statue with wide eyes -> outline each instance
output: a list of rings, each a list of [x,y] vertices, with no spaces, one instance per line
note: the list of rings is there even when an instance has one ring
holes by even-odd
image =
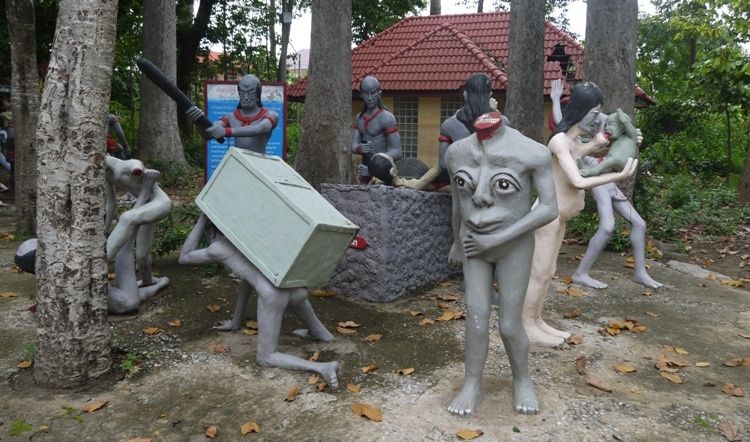
[[[490,309],[493,303],[493,283],[498,282],[499,330],[512,367],[515,412],[526,414],[538,414],[539,403],[533,387],[528,365],[529,342],[521,318],[534,250],[534,231],[557,217],[557,208],[551,156],[547,148],[509,127],[498,112],[491,112],[478,117],[474,123],[476,133],[451,144],[445,155],[448,172],[452,182],[454,242],[450,254],[450,260],[463,266],[467,312],[465,342],[466,356],[464,385],[448,408],[451,413],[461,416],[471,416],[477,411],[482,399],[482,374],[488,350]],[[539,202],[533,206],[533,188],[537,191]]]

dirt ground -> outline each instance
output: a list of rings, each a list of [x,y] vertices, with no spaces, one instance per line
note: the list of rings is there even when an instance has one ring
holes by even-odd
[[[750,401],[740,393],[750,392],[750,368],[736,358],[750,358],[750,280],[742,287],[732,286],[749,275],[741,264],[750,250],[745,232],[722,243],[693,245],[691,254],[679,255],[673,245],[659,244],[665,255],[663,262],[651,262],[650,274],[665,286],[651,291],[631,281],[625,255],[604,252],[591,274],[611,285],[604,291],[566,284],[585,248],[566,244],[558,260],[559,278],[554,280],[543,315],[553,325],[582,337],[582,342],[558,348],[532,346],[530,362],[541,407],[539,416],[522,416],[512,412],[510,368],[496,329],[491,332],[491,346],[484,376],[484,401],[475,417],[454,417],[445,410],[463,381],[463,319],[419,325],[424,318],[438,319],[448,310],[465,311],[458,278],[387,304],[373,304],[342,296],[311,298],[315,309],[336,338],[330,343],[303,341],[290,335],[300,324],[291,316],[284,320],[280,350],[306,358],[319,351],[319,361],[340,360],[340,390],[318,389],[307,373],[260,367],[254,363],[256,337],[250,331],[218,332],[210,327],[231,315],[238,284],[224,272],[204,279],[195,269],[178,265],[175,256],[155,260],[155,271],[171,278],[171,286],[144,304],[137,315],[111,317],[112,343],[120,355],[129,355],[137,370],[116,383],[97,391],[62,393],[41,392],[29,384],[31,369],[18,369],[35,337],[33,305],[34,277],[13,271],[12,259],[18,240],[0,240],[0,292],[18,295],[0,299],[0,441],[118,441],[139,438],[156,441],[206,441],[207,429],[216,428],[215,440],[238,441],[457,441],[462,429],[484,433],[475,440],[498,441],[716,441],[750,439]],[[11,201],[0,209],[0,232],[13,230]],[[379,409],[382,422],[353,413],[359,403]],[[615,335],[606,331],[626,321],[645,327],[640,333],[625,328]],[[360,324],[351,335],[336,331],[338,324],[350,321]],[[245,423],[257,423],[259,431],[241,435]],[[655,367],[663,356],[669,358],[668,372]],[[256,320],[254,304],[245,313],[249,321]],[[106,403],[91,413],[83,409],[98,402]],[[293,387],[299,390],[293,401],[287,400]],[[586,357],[585,373],[580,374],[581,358]],[[565,316],[578,309],[580,315],[566,320]],[[668,379],[669,375],[680,376],[681,384]],[[378,341],[364,339],[374,334],[382,335]],[[214,313],[207,308],[213,304],[221,308]],[[398,372],[413,367],[411,375]]]

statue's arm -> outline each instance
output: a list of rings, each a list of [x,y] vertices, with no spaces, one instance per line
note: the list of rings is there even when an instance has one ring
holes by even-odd
[[[452,221],[453,241],[449,255],[449,263],[456,265],[460,265],[463,261],[464,251],[460,236],[460,229],[461,217],[458,190],[458,186],[454,185],[452,181],[452,174],[450,174],[451,178],[451,194],[452,208],[451,217]]]
[[[561,79],[557,79],[552,81],[551,86],[550,98],[552,102],[552,112],[553,122],[556,126],[561,122],[562,118],[562,114],[561,105],[560,101],[563,93],[563,85]]]
[[[612,182],[621,180],[629,176],[634,172],[637,165],[637,161],[630,158],[622,172],[604,174],[595,176],[585,177],[581,176],[577,163],[573,158],[568,147],[564,145],[555,136],[550,142],[548,146],[558,162],[560,168],[569,182],[576,188],[584,190]],[[595,143],[592,141],[586,144]]]
[[[208,219],[204,213],[199,218],[182,246],[178,262],[185,265],[202,264],[213,262],[216,262],[213,256],[209,253],[208,248],[202,249],[198,249],[200,241],[204,234],[208,221]]]

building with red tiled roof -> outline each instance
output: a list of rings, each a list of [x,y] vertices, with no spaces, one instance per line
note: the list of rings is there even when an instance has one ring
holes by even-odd
[[[504,109],[508,58],[510,12],[494,12],[475,14],[418,16],[405,18],[352,50],[352,78],[353,118],[362,106],[358,93],[359,85],[364,76],[373,75],[380,81],[384,103],[396,116],[405,155],[418,157],[429,166],[437,162],[439,125],[463,105],[463,86],[469,75],[478,72],[486,72],[492,80],[494,95],[500,109]],[[546,113],[551,109],[548,98],[551,82],[556,79],[565,79],[565,94],[569,94],[569,87],[582,80],[584,47],[550,22],[545,21],[545,56],[543,93],[546,98]],[[303,78],[288,88],[288,100],[293,101],[304,101],[307,79]]]

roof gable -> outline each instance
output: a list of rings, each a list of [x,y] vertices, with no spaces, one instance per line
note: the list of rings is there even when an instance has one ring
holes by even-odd
[[[508,63],[509,29],[510,14],[506,11],[493,13],[419,16],[405,18],[386,30],[369,39],[352,50],[352,91],[356,92],[362,79],[368,75],[376,75],[385,93],[448,92],[459,92],[470,75],[477,72],[486,72],[492,80],[494,90],[503,91],[507,81],[506,67]],[[545,20],[545,41],[544,48],[545,60],[552,54],[556,46],[568,56],[575,69],[570,69],[575,80],[581,80],[584,49],[578,42],[549,22]],[[559,61],[547,61],[544,66],[545,94],[549,93],[550,81],[563,77]],[[303,99],[307,82],[305,77],[288,88],[289,99],[297,101]]]

